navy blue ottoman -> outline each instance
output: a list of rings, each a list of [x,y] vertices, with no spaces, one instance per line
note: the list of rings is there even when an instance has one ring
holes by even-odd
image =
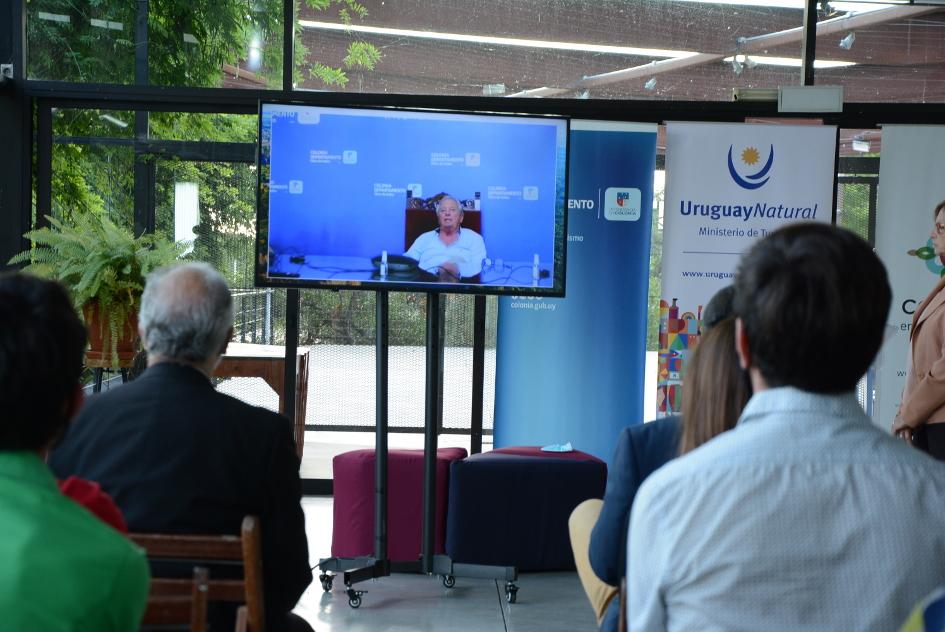
[[[568,533],[568,518],[577,505],[590,498],[602,498],[606,483],[606,463],[584,452],[557,453],[543,452],[537,447],[514,447],[494,450],[453,462],[451,466],[447,519],[446,552],[454,562],[516,567],[520,571],[574,570],[575,566]]]

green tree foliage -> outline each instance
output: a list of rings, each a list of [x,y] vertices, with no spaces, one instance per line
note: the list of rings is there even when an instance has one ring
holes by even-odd
[[[148,4],[148,80],[154,85],[214,87],[222,84],[224,64],[235,65],[255,51],[260,55],[257,73],[273,87],[281,85],[283,58],[283,0],[151,0]],[[136,82],[135,67],[137,3],[123,0],[27,0],[28,73],[31,78],[83,82],[128,84]],[[313,68],[309,75],[329,86],[347,84],[346,70],[373,70],[380,58],[380,51],[368,42],[354,40],[349,45],[343,68],[331,68],[309,58],[310,52],[296,36],[294,50],[297,68]],[[350,25],[353,20],[367,18],[367,9],[355,0],[303,0],[307,6],[319,11],[333,12],[342,23]],[[297,36],[300,26],[295,24]]]
[[[187,161],[159,154],[135,153],[135,112],[63,109],[53,113],[54,135],[61,141],[72,137],[76,142],[56,142],[53,153],[53,216],[74,222],[89,214],[103,215],[127,229],[134,225],[134,167],[137,162],[154,163],[156,232],[166,238],[174,238],[175,183],[197,184],[200,217],[189,257],[210,262],[224,274],[236,294],[237,324],[245,340],[284,342],[285,291],[253,288],[256,175],[252,164]],[[154,85],[215,87],[223,84],[223,64],[238,64],[254,48],[260,52],[259,75],[272,87],[282,86],[282,0],[150,0],[148,27],[148,81]],[[121,0],[27,0],[28,72],[31,78],[96,83],[134,84],[136,3]],[[301,293],[300,344],[374,344],[375,295],[369,292],[308,290]],[[152,111],[148,118],[148,140],[161,140],[256,143],[256,116]],[[350,76],[374,70],[382,56],[371,43],[352,39],[339,69],[312,59],[296,24],[294,81],[310,76],[328,86],[345,87]],[[393,345],[424,345],[426,298],[424,294],[390,293],[390,340]],[[471,345],[471,297],[452,297],[446,301],[447,345]],[[355,0],[300,0],[295,3],[334,15],[346,25],[367,17],[367,9]]]

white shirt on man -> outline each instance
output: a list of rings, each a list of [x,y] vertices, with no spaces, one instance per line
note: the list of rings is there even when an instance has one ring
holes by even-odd
[[[483,261],[486,257],[486,249],[483,238],[476,232],[467,228],[460,228],[458,240],[448,246],[440,240],[438,230],[434,230],[423,233],[417,238],[407,251],[405,255],[418,261],[421,269],[436,274],[440,266],[450,262],[456,263],[462,277],[470,277],[481,273]]]
[[[686,630],[714,631],[897,630],[916,602],[945,580],[945,465],[875,428],[852,394],[820,395],[786,387],[760,391],[749,402],[735,428],[658,470],[644,482],[633,505],[628,546],[628,622],[631,631]]]

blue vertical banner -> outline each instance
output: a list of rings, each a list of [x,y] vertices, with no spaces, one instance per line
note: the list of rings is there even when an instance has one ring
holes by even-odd
[[[573,120],[570,137],[566,298],[503,297],[499,299],[494,430],[494,446],[566,444],[610,462],[618,433],[628,425],[642,422],[650,242],[657,125]]]

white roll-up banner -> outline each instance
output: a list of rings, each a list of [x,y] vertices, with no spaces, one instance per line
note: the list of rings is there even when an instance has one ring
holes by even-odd
[[[753,242],[786,223],[797,221],[832,221],[833,210],[836,131],[834,126],[669,122],[667,128],[666,176],[660,316],[657,407],[660,416],[680,411],[682,380],[688,354],[697,342],[701,327],[702,308],[715,292],[731,283],[739,258]]]
[[[920,126],[888,125],[883,127],[876,223],[876,251],[886,266],[893,295],[885,341],[875,365],[874,423],[886,429],[890,429],[898,408],[907,370],[910,326],[917,304],[924,299],[945,271],[942,259],[935,255],[931,246],[931,231],[934,221],[932,213],[935,206],[945,198],[945,179],[942,174],[945,161],[945,126]]]

